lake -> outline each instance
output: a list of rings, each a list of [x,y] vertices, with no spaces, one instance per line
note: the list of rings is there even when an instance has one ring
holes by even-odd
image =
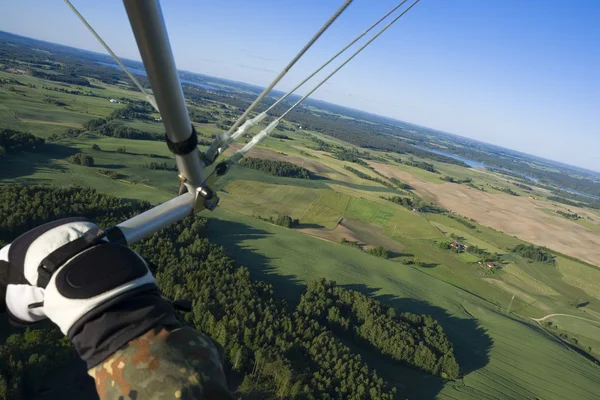
[[[440,155],[446,156],[463,162],[468,165],[474,168],[487,168],[486,164],[449,153],[442,151],[425,147],[419,146],[413,144],[414,147]],[[600,200],[600,197],[586,193],[581,192],[576,190],[562,187],[556,187],[557,189],[592,199]],[[535,183],[539,183],[539,179],[522,173],[495,166],[491,166],[491,168],[499,170],[508,172],[519,175]]]

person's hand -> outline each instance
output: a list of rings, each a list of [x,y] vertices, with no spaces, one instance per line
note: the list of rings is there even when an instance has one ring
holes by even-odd
[[[4,293],[0,301],[4,302],[0,309],[5,309],[12,324],[19,326],[27,326],[46,318],[44,307],[45,288],[49,280],[40,279],[38,270],[41,262],[55,250],[70,242],[81,237],[88,231],[91,236],[99,231],[94,223],[82,218],[70,218],[49,223],[28,231],[0,250],[0,286]]]
[[[142,257],[127,247],[106,241],[96,224],[83,218],[69,218],[48,223],[25,233],[0,251],[0,284],[5,292],[5,308],[12,324],[28,325],[49,317],[73,342],[81,357],[91,366],[101,361],[130,340],[159,323],[163,325],[178,325],[170,305],[161,299],[153,277]]]

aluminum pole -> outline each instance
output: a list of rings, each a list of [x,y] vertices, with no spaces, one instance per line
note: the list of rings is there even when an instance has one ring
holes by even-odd
[[[118,236],[121,242],[125,239],[125,244],[129,245],[135,243],[159,230],[168,226],[192,214],[195,201],[195,194],[188,192],[151,209],[117,225],[116,227],[120,231]]]
[[[173,143],[185,142],[192,134],[192,127],[172,52],[166,28],[158,0],[123,0],[136,41],[164,124],[167,136]],[[200,187],[204,180],[204,164],[196,147],[192,152],[185,155],[175,155],[176,163],[179,171],[186,180],[185,184],[194,188]]]

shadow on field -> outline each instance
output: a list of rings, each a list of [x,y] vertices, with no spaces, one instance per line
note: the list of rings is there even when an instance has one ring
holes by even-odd
[[[123,164],[96,164],[93,166],[100,168],[113,169],[117,169],[124,168],[127,166]]]
[[[218,245],[223,246],[227,254],[235,261],[237,265],[247,267],[250,271],[253,279],[264,281],[272,285],[274,294],[289,301],[291,306],[295,306],[305,289],[305,285],[293,275],[283,275],[276,273],[276,269],[269,262],[275,258],[270,258],[258,253],[251,246],[245,246],[239,242],[249,239],[259,239],[272,235],[268,232],[242,223],[210,218],[208,228],[210,241]]]
[[[66,171],[68,169],[52,163],[53,160],[61,159],[65,159],[79,152],[77,149],[67,146],[55,143],[46,143],[39,151],[31,153],[29,152],[23,152],[16,154],[9,154],[0,159],[0,178],[6,179],[23,177],[31,175],[41,169],[47,169],[49,168],[58,172]]]
[[[414,255],[410,253],[402,252],[398,252],[390,250],[388,250],[388,252],[389,258],[406,257],[414,257]]]
[[[314,223],[300,223],[293,227],[296,229],[302,229],[306,228],[315,229],[322,229],[326,227],[322,225]]]

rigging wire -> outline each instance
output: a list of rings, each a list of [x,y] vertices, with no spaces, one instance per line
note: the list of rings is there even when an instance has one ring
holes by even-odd
[[[250,113],[263,99],[273,88],[287,73],[291,68],[330,26],[343,12],[350,4],[354,0],[346,0],[342,5],[320,29],[311,39],[268,86],[263,91],[245,111],[229,129],[226,135],[228,137],[241,125],[244,120]]]
[[[230,138],[221,150],[224,151],[228,144],[235,141],[240,137],[246,133],[249,127],[263,120],[267,113],[277,106],[318,73],[368,33],[394,12],[407,2],[407,0],[403,0],[383,16],[345,46],[313,72],[297,85],[264,111],[252,119],[253,123],[245,124],[239,127],[235,133]]]
[[[69,0],[64,0],[65,2],[87,28],[95,37],[98,41],[112,57],[114,61],[118,64],[133,82],[137,87],[145,96],[146,99],[158,113],[159,110],[154,96],[146,91],[141,84],[129,70],[120,60],[119,58],[93,28],[82,15]]]
[[[270,123],[268,126],[255,136],[244,146],[231,156],[228,162],[231,163],[235,163],[240,159],[255,146],[267,137],[270,132],[272,132],[282,119],[324,84],[329,79],[352,60],[357,55],[388,29],[421,0],[415,0],[413,3],[387,24],[376,34],[356,51],[347,59],[299,100],[289,108],[280,116]]]

